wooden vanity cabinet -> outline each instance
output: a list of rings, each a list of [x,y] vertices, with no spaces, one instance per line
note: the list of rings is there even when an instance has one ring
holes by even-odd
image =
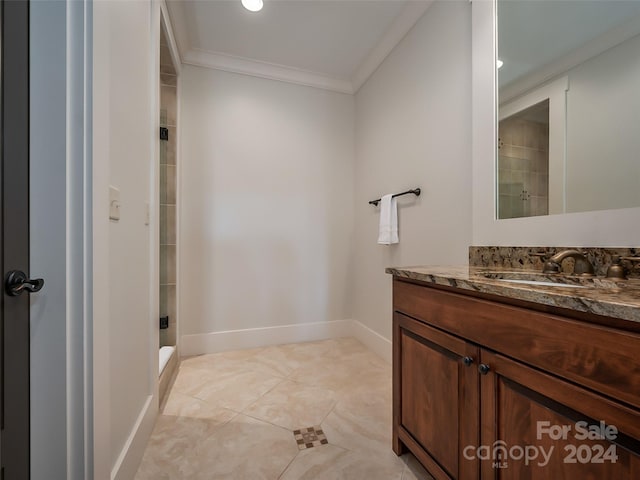
[[[393,376],[393,448],[397,455],[410,450],[436,479],[579,479],[640,479],[640,335],[494,301],[401,281],[394,280]],[[583,439],[583,430],[595,429],[602,420],[610,439]],[[531,461],[518,457],[528,450]],[[620,431],[616,436],[611,429],[612,425]],[[489,446],[482,452],[477,449],[482,446]],[[488,459],[478,459],[488,452]]]
[[[464,462],[460,445],[477,444],[479,438],[477,428],[479,413],[478,393],[479,383],[477,372],[472,366],[479,354],[478,347],[396,312],[394,316],[394,364],[403,366],[399,372],[394,372],[394,450],[398,455],[404,452],[403,446],[407,445],[429,471],[441,478],[474,478],[477,466],[475,461]]]
[[[535,457],[528,462],[517,458],[493,459],[481,462],[481,479],[525,480],[530,479],[559,479],[630,480],[640,478],[640,443],[627,435],[636,431],[640,420],[639,413],[599,395],[489,351],[481,350],[481,364],[491,366],[487,375],[480,375],[481,430],[480,445],[495,445],[499,441],[503,441],[506,448],[531,445],[529,457]],[[624,431],[626,437],[611,433],[616,439],[611,441],[604,438],[600,440],[581,438],[585,435],[576,429],[576,422],[584,422],[584,429],[589,425],[598,425],[601,420]],[[561,434],[558,428],[568,428],[572,429]],[[507,457],[520,457],[519,450]],[[541,438],[537,438],[540,424]]]

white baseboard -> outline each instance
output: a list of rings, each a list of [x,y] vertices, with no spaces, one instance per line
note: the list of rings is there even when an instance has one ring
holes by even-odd
[[[307,323],[248,329],[187,335],[181,336],[180,351],[181,356],[188,356],[242,349],[256,348],[266,346],[290,343],[306,342],[341,337],[352,336],[352,320],[336,320],[334,321]]]
[[[259,328],[186,335],[182,336],[180,346],[181,355],[188,356],[213,353],[291,343],[315,341],[333,338],[352,336],[357,339],[390,364],[392,357],[392,346],[391,341],[356,320],[337,320],[335,321],[308,323]]]
[[[392,363],[392,342],[363,324],[356,320],[352,320],[352,336],[356,338],[371,350],[390,364]]]
[[[138,468],[154,426],[158,411],[157,400],[152,394],[147,399],[123,448],[111,472],[111,480],[129,480],[135,477]]]

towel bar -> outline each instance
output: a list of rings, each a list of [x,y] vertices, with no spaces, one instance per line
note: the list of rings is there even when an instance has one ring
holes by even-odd
[[[413,194],[417,196],[420,196],[421,192],[421,188],[417,188],[409,190],[400,193],[394,194],[393,193],[392,198],[394,198],[400,196],[409,194]],[[380,198],[378,199],[367,202],[370,204],[377,206],[381,199]]]

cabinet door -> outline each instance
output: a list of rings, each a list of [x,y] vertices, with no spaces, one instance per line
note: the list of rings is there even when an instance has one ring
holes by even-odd
[[[476,443],[478,439],[478,402],[479,390],[477,369],[478,348],[461,340],[396,312],[394,320],[394,451],[400,455],[406,446],[412,451],[436,479],[444,478],[465,479],[477,478],[477,461],[463,461],[461,447],[469,443]]]
[[[502,356],[482,350],[481,359],[484,375],[480,375],[481,393],[481,445],[484,450],[467,450],[467,456],[481,456],[481,479],[548,480],[576,479],[619,480],[640,479],[640,411],[617,403],[598,394],[533,369]],[[591,431],[591,435],[585,435],[585,431]]]

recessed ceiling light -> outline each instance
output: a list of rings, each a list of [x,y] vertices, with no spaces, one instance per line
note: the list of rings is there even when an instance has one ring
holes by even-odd
[[[500,69],[503,65],[504,62],[503,61],[498,59],[497,62],[497,68]]]
[[[242,5],[248,10],[252,12],[256,12],[261,10],[263,7],[263,0],[241,0]]]

